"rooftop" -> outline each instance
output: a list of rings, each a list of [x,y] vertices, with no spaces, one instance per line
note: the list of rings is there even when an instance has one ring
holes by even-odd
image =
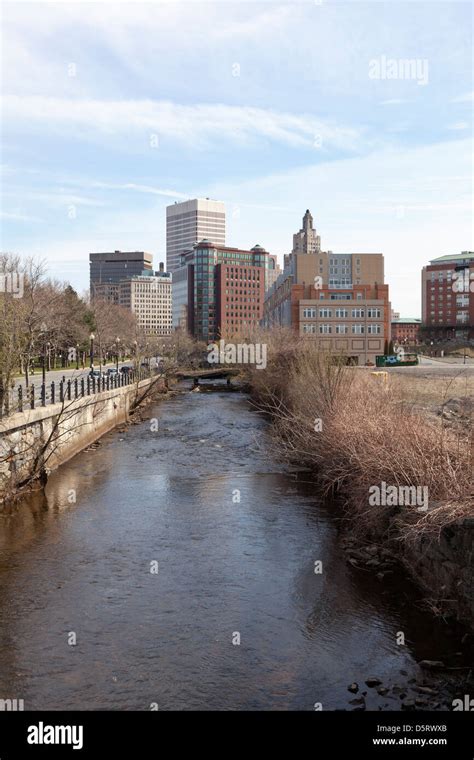
[[[415,318],[396,318],[398,319],[393,319],[391,320],[392,324],[408,324],[417,323],[421,324],[421,319]]]
[[[439,263],[448,263],[452,261],[456,261],[462,259],[466,259],[470,261],[474,261],[474,252],[464,251],[459,254],[450,254],[446,255],[430,260],[430,264]]]

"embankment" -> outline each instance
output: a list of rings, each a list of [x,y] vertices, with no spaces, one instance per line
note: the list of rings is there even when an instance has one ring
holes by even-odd
[[[311,468],[323,494],[332,495],[343,505],[347,534],[375,552],[375,545],[404,564],[424,592],[424,597],[432,610],[443,615],[452,615],[474,627],[474,497],[472,475],[472,430],[469,424],[453,427],[441,416],[420,413],[400,379],[381,373],[346,367],[332,357],[318,353],[314,347],[293,342],[290,355],[287,345],[270,347],[267,370],[249,372],[249,385],[256,404],[272,417],[273,443],[276,454],[284,460]],[[352,540],[352,555],[347,560],[365,570],[372,569],[383,577],[383,561],[373,554],[364,561],[363,551],[355,552]],[[384,496],[388,488],[391,492],[390,500]]]
[[[15,413],[0,421],[0,505],[36,480],[44,482],[50,472],[118,425],[127,421],[132,408],[139,398],[144,395],[153,382],[157,385],[161,382],[145,379],[136,384],[119,387],[89,396]]]

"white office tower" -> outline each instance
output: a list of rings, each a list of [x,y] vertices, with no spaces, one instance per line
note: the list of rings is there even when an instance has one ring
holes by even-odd
[[[167,233],[166,268],[169,273],[175,270],[180,266],[180,255],[185,251],[191,249],[194,244],[204,239],[208,240],[219,246],[225,245],[225,206],[223,202],[211,200],[207,199],[195,199],[179,203],[177,202],[167,207]]]

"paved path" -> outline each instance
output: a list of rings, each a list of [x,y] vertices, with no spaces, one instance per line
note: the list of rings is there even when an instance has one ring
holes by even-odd
[[[46,372],[46,399],[50,400],[51,384],[54,381],[56,385],[56,397],[59,398],[59,384],[64,377],[68,380],[72,380],[84,378],[86,380],[90,370],[90,366],[83,369],[80,366],[79,370],[72,368]],[[30,390],[32,385],[34,385],[35,391],[35,396],[38,400],[40,397],[42,381],[42,369],[35,369],[35,373],[29,375]],[[13,404],[16,404],[18,397],[18,388],[22,385],[23,391],[23,398],[25,399],[28,391],[25,385],[25,375],[15,377],[15,383],[12,391],[13,399]],[[106,364],[102,366],[102,371],[106,373],[108,368],[116,367],[116,362]],[[119,362],[119,368],[126,365],[132,366],[132,362]],[[99,365],[95,363],[94,368],[99,370]]]

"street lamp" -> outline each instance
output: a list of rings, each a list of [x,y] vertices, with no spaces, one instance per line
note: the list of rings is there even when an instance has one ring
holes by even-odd
[[[44,386],[46,382],[46,338],[47,326],[44,321],[41,325],[41,333],[43,337],[42,358],[42,382]]]
[[[119,353],[120,339],[121,338],[117,337],[115,342],[116,344],[116,366],[117,372],[118,374],[119,366]]]
[[[90,366],[91,370],[93,370],[94,364],[94,346],[95,334],[91,332],[90,335]]]

